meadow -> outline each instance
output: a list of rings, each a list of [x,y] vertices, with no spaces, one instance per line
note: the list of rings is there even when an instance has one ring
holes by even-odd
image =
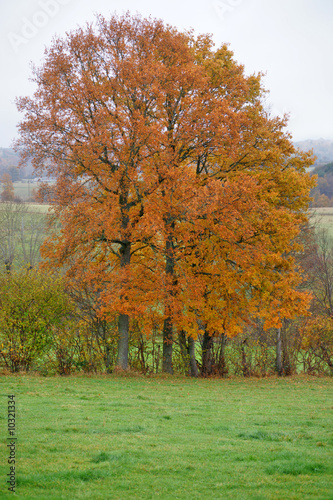
[[[333,207],[322,207],[310,209],[310,213],[312,216],[310,219],[311,223],[320,228],[327,230],[330,236],[333,237]]]
[[[14,192],[15,196],[19,197],[22,201],[26,202],[28,201],[29,202],[32,198],[33,199],[37,192],[39,187],[39,183],[38,182],[16,181],[13,184],[14,188]],[[44,205],[39,205],[37,202],[34,206],[45,207],[45,205],[48,209],[48,205],[42,204]],[[43,211],[47,211],[47,209],[42,209]]]
[[[333,500],[333,432],[332,428],[333,382],[332,378],[299,377],[258,379],[192,379],[184,377],[115,375],[103,376],[41,377],[29,375],[10,375],[1,377],[1,426],[2,430],[1,465],[1,499],[12,498],[13,493],[6,491],[7,457],[7,394],[14,394],[16,401],[17,454],[16,475],[16,497],[24,499],[189,499],[213,498],[224,499],[294,499]]]
[[[37,190],[38,187],[37,183],[28,182],[24,181],[17,181],[13,183],[15,196],[19,196],[23,201],[29,200],[33,193],[33,190]]]
[[[40,260],[40,247],[46,236],[46,215],[49,209],[49,205],[33,203],[16,203],[11,202],[7,203],[0,203],[0,231],[1,235],[0,242],[0,266],[6,262],[10,262],[15,270],[27,265],[35,266]]]

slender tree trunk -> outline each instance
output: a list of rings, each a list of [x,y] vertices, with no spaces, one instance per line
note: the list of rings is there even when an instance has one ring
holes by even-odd
[[[288,320],[284,319],[283,321],[283,325],[281,331],[281,341],[282,363],[282,374],[285,376],[290,376],[292,373],[292,365],[290,353],[290,343],[288,335]]]
[[[247,338],[242,342],[241,346],[242,360],[242,368],[243,376],[245,377],[249,377],[251,373],[250,365],[248,362],[246,355],[245,346],[247,343]]]
[[[160,360],[160,346],[159,344],[157,348],[156,359],[156,369],[155,373],[158,373]]]
[[[118,319],[118,349],[117,366],[125,371],[128,367],[129,338],[129,315],[120,313]],[[130,257],[131,243],[127,242],[123,243],[121,251],[121,262],[120,264],[122,269],[130,264]]]
[[[110,374],[111,372],[112,374],[111,363],[111,356],[110,347],[107,343],[106,348],[105,355],[105,359],[106,373]]]
[[[10,260],[5,260],[5,269],[6,273],[11,274],[12,266],[12,261]]]
[[[278,328],[277,331],[276,353],[276,366],[277,372],[279,376],[282,376],[283,372],[282,361],[282,345],[281,332],[281,328]]]
[[[210,375],[212,372],[212,355],[211,350],[213,342],[212,338],[206,330],[205,330],[203,335],[202,348],[202,363],[201,374],[204,376]]]
[[[190,376],[193,377],[198,377],[198,368],[195,355],[195,342],[193,338],[189,336],[188,343],[188,348],[190,367]]]
[[[107,336],[107,328],[105,320],[104,319],[102,326],[103,334],[103,338],[105,349],[105,361],[106,373],[110,374],[111,372],[112,374],[111,361],[111,347],[108,341]]]
[[[179,339],[182,356],[185,362],[186,366],[186,372],[192,377],[198,377],[198,369],[195,357],[195,343],[194,338],[190,337],[186,340],[186,334],[182,329],[179,335]]]
[[[120,250],[120,268],[122,270],[130,265],[131,251],[131,244],[128,239],[129,219],[129,210],[130,208],[128,202],[129,190],[127,178],[125,174],[120,181],[120,185],[119,204],[121,208],[121,226],[123,235],[123,239]],[[126,370],[128,366],[129,338],[129,316],[126,314],[120,313],[118,319],[118,348],[117,367]],[[126,300],[126,294],[119,298]]]
[[[164,321],[163,332],[163,356],[162,371],[166,373],[173,374],[172,360],[173,344],[173,324],[169,306],[167,305],[167,310],[169,313]],[[172,287],[175,285],[174,271],[173,238],[169,231],[166,241],[166,275],[170,280]],[[174,223],[172,222],[170,226],[172,230],[174,227]],[[173,290],[170,291],[171,295],[173,295]]]
[[[126,314],[120,314],[118,320],[118,333],[119,337],[118,342],[118,351],[117,366],[125,371],[128,367],[128,353],[129,349],[128,345],[129,337],[129,316]]]
[[[183,329],[179,333],[178,338],[179,336],[179,341],[182,358],[185,365],[186,373],[189,373],[189,362],[187,344],[186,335]]]
[[[332,356],[329,351],[324,345],[320,345],[320,351],[322,354],[322,359],[326,362],[330,369],[332,376],[333,374],[333,363]]]
[[[220,340],[220,348],[218,362],[218,368],[219,372],[222,377],[226,375],[228,371],[226,367],[225,356],[225,348],[227,339],[225,335],[221,333]]]
[[[173,344],[173,326],[172,321],[170,317],[169,317],[164,320],[163,335],[163,356],[162,371],[165,373],[173,374],[172,360]]]

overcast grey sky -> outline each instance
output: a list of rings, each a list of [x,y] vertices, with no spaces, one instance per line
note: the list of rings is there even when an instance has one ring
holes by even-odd
[[[1,69],[0,90],[0,147],[9,147],[16,134],[16,126],[20,119],[14,103],[15,96],[31,95],[35,86],[28,80],[31,74],[30,61],[39,64],[43,56],[44,47],[49,45],[54,34],[63,36],[65,32],[94,19],[94,12],[100,12],[106,16],[114,12],[122,13],[127,10],[159,18],[181,29],[193,28],[198,33],[211,33],[216,44],[229,43],[237,61],[245,65],[246,73],[265,72],[264,85],[270,92],[267,102],[273,114],[290,113],[289,130],[295,140],[326,138],[333,140],[333,0],[138,0],[0,0],[0,65]]]

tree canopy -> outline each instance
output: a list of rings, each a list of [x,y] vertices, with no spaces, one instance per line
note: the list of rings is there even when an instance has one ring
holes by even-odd
[[[98,15],[96,21],[53,41],[40,68],[33,69],[37,88],[33,96],[18,99],[18,109],[26,114],[20,125],[20,138],[17,144],[26,159],[31,158],[37,172],[46,171],[57,179],[54,192],[56,220],[61,222],[44,245],[44,255],[51,267],[64,266],[69,280],[78,273],[95,292],[102,318],[118,319],[119,348],[118,365],[127,368],[129,327],[132,320],[140,321],[148,332],[151,325],[158,323],[163,331],[163,370],[172,373],[172,346],[176,333],[190,340],[203,332],[209,337],[235,334],[253,317],[262,316],[267,327],[279,325],[280,319],[306,310],[309,296],[297,288],[300,278],[292,254],[300,249],[295,242],[301,224],[305,223],[312,181],[305,170],[313,161],[310,154],[296,150],[285,130],[286,119],[271,117],[264,107],[265,94],[260,74],[247,76],[226,45],[215,49],[211,36],[179,31],[159,20],[126,14],[108,19]]]

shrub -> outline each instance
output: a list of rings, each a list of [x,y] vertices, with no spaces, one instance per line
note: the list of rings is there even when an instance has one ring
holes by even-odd
[[[61,278],[50,274],[42,273],[36,270],[27,270],[23,269],[19,271],[0,274],[0,355],[3,365],[12,372],[17,372],[21,370],[29,370],[33,362],[53,344],[53,330],[60,324],[64,325],[73,311],[73,307],[64,290]]]

